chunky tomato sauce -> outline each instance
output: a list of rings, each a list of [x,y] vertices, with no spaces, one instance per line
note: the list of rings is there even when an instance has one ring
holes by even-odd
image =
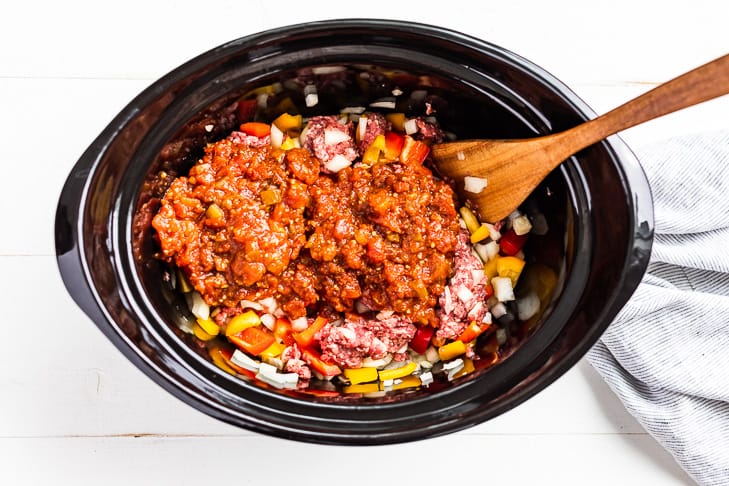
[[[356,165],[332,174],[320,173],[320,162],[305,149],[277,150],[269,146],[255,147],[227,138],[208,146],[202,160],[192,168],[188,176],[175,179],[161,201],[161,208],[153,220],[164,258],[178,266],[209,305],[236,307],[242,299],[256,301],[273,296],[291,319],[302,316],[310,309],[349,312],[357,305],[374,310],[390,309],[416,322],[439,325],[434,310],[452,272],[459,227],[454,194],[448,185],[434,178],[421,164],[381,163],[372,166]]]

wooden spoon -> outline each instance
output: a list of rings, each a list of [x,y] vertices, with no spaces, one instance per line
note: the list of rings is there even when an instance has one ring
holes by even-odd
[[[440,173],[455,180],[458,193],[470,201],[483,222],[495,222],[502,219],[514,211],[550,172],[570,156],[582,149],[620,131],[661,116],[729,93],[729,53],[659,86],[605,114],[568,130],[550,135],[521,140],[466,140],[433,145],[432,154]],[[479,193],[468,192],[463,188],[466,175],[486,179],[487,186]]]

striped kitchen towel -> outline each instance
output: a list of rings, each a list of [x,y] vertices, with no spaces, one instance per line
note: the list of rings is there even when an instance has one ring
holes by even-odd
[[[655,204],[656,236],[647,273],[633,296],[588,355],[588,359],[643,427],[674,456],[676,460],[700,485],[729,485],[729,131],[681,137],[648,147],[638,154],[650,182]]]

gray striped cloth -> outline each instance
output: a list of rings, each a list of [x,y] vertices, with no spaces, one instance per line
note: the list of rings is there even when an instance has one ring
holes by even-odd
[[[629,411],[700,485],[729,485],[729,131],[669,139],[637,153],[649,179],[655,202],[656,235],[648,271],[636,292],[587,357]]]

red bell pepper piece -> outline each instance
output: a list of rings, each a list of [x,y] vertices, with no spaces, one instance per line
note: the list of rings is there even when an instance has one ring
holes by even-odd
[[[478,324],[476,321],[472,321],[461,334],[457,339],[465,343],[469,343],[475,339],[489,328],[491,324],[483,323]]]
[[[328,322],[326,318],[319,316],[313,321],[306,330],[299,332],[293,333],[293,337],[296,342],[301,348],[305,348],[310,347],[314,340],[316,333],[324,327]]]
[[[256,113],[257,109],[257,99],[251,99],[239,100],[237,109],[238,121],[241,123],[247,122],[253,119]]]
[[[385,159],[389,161],[393,161],[397,159],[401,154],[405,139],[403,135],[390,131],[385,131],[385,149],[384,151]]]
[[[337,365],[325,362],[321,359],[321,355],[315,350],[311,349],[302,349],[302,359],[315,370],[325,376],[335,376],[342,373],[341,369]]]
[[[264,137],[270,134],[270,125],[265,123],[259,122],[247,122],[240,125],[240,131],[253,136],[260,138]]]
[[[274,326],[273,332],[275,338],[287,346],[291,346],[295,342],[291,325],[290,321],[286,318],[281,317],[276,319]]]
[[[494,295],[494,291],[493,286],[489,283],[488,282],[485,286],[485,293],[486,291],[485,299],[483,300],[487,300]]]
[[[414,350],[416,353],[421,354],[425,352],[429,345],[432,337],[435,331],[435,328],[431,326],[418,326],[416,331],[412,339],[409,344],[410,348]]]
[[[519,252],[527,240],[528,234],[517,235],[511,227],[508,231],[503,234],[499,242],[501,253],[508,256],[512,256]]]
[[[242,350],[252,355],[257,356],[270,346],[275,340],[274,335],[264,327],[258,326],[247,328],[236,334],[227,336],[232,343]]]
[[[408,135],[407,134],[404,138],[403,148],[400,154],[400,162],[407,165],[421,165],[424,161],[429,153],[430,147],[421,141],[417,141]]]

